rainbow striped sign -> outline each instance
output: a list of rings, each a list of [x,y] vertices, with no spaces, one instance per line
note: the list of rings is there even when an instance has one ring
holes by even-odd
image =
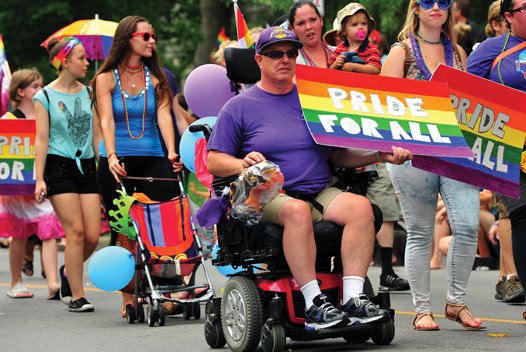
[[[345,72],[298,65],[296,75],[298,91],[303,112],[312,136],[318,144],[333,146],[389,151],[393,145],[406,148],[419,155],[469,157],[473,155],[462,134],[455,118],[447,84],[434,82],[418,81]]]
[[[35,186],[34,161],[35,121],[31,120],[0,119],[0,195],[33,195]]]
[[[456,70],[441,64],[432,76],[432,81],[448,83],[457,118],[465,138],[474,153],[474,157],[469,159],[424,157],[413,160],[413,166],[512,197],[519,198],[520,194],[520,162],[526,134],[526,113],[523,105],[526,100],[526,94],[522,92],[464,72]]]

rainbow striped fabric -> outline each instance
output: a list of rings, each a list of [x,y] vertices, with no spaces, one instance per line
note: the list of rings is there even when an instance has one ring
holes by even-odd
[[[35,120],[22,120],[0,119],[0,195],[33,195],[35,186],[34,163]]]
[[[509,196],[518,198],[520,194],[520,162],[526,134],[526,112],[523,105],[526,100],[525,93],[464,72],[456,70],[442,64],[434,73],[432,81],[448,83],[460,127],[468,144],[474,152],[474,158],[469,159],[447,158],[417,158],[413,161],[413,165],[419,168]]]
[[[249,30],[243,15],[240,9],[237,4],[237,0],[234,0],[234,6],[236,25],[237,32],[238,48],[250,48],[254,46]]]
[[[163,203],[151,201],[145,197],[134,193],[134,197],[139,196],[139,202],[134,203],[130,210],[130,216],[136,224],[141,238],[151,252],[155,253],[159,258],[163,256],[172,257],[179,260],[194,257],[198,255],[193,236],[192,228],[190,223],[191,219],[190,208],[187,196],[182,196]]]
[[[415,154],[424,155],[469,157],[473,155],[465,140],[455,119],[447,85],[443,83],[417,81],[352,73],[298,65],[296,73],[298,92],[305,119],[313,137],[318,144],[333,146],[389,151],[393,145],[406,148]]]
[[[5,51],[3,39],[0,33],[0,116],[4,115],[8,110],[9,100],[8,95],[8,91],[11,80],[11,73],[9,65],[7,59]]]

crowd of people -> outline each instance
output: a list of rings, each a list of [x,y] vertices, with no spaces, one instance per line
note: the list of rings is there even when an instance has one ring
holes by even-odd
[[[469,0],[409,0],[407,15],[397,41],[386,51],[386,43],[369,11],[360,3],[349,3],[337,13],[332,29],[323,34],[324,21],[317,7],[309,0],[294,1],[283,25],[254,29],[256,59],[262,78],[255,86],[228,101],[220,112],[208,145],[208,169],[214,176],[231,176],[267,159],[279,165],[285,177],[284,191],[264,207],[262,221],[278,224],[284,227],[283,250],[288,264],[306,302],[306,328],[315,330],[385,319],[389,313],[373,304],[364,293],[364,283],[377,240],[382,268],[380,283],[384,289],[395,291],[410,290],[415,308],[414,329],[421,331],[439,330],[430,298],[430,271],[445,266],[449,277],[444,316],[469,330],[485,330],[482,320],[472,315],[466,305],[466,290],[475,259],[498,253],[500,266],[495,298],[511,304],[526,301],[521,283],[526,279],[525,249],[526,245],[526,174],[520,173],[521,200],[497,194],[413,167],[411,151],[394,146],[391,152],[328,148],[315,144],[303,119],[295,81],[296,65],[427,81],[440,63],[525,92],[526,86],[523,49],[526,37],[526,0],[498,0],[490,5],[484,39],[480,26],[469,18]],[[122,178],[128,175],[170,178],[183,167],[177,152],[176,139],[194,119],[171,87],[157,55],[155,31],[145,17],[129,16],[119,21],[109,54],[87,87],[79,81],[86,77],[88,62],[82,42],[75,38],[54,39],[48,43],[49,58],[59,77],[44,87],[41,75],[31,68],[14,72],[9,94],[14,109],[3,118],[36,119],[35,160],[36,183],[34,197],[2,196],[1,207],[13,220],[3,236],[11,238],[9,246],[11,285],[6,295],[13,298],[30,298],[34,295],[22,284],[25,240],[35,233],[40,238],[49,299],[63,299],[71,312],[90,312],[95,308],[84,296],[83,267],[99,243],[101,198],[107,211],[114,210],[121,180],[128,193],[139,191],[158,201],[170,199],[179,193],[169,185]],[[312,223],[324,219],[343,226],[341,253],[343,268],[341,304],[334,306],[319,289],[314,265],[316,253]],[[378,175],[364,196],[342,191],[332,184],[333,175],[330,166],[352,168],[372,166]],[[403,223],[408,232],[405,253],[406,281],[392,267],[395,223]],[[64,265],[57,270],[56,239],[67,237]],[[384,224],[375,237],[371,202],[381,207]],[[211,61],[224,66],[223,48],[238,44],[234,41],[225,43],[211,55]],[[126,238],[112,230],[111,245],[132,246]],[[134,299],[132,294],[123,291],[123,308]]]

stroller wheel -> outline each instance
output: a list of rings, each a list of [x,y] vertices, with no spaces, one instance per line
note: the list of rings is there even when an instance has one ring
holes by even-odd
[[[138,315],[137,319],[139,323],[144,323],[145,321],[145,314],[143,305],[139,303],[137,306],[137,311]]]
[[[199,320],[201,315],[201,311],[200,304],[199,302],[194,302],[193,305],[192,309],[193,311],[193,316],[195,320]]]
[[[192,305],[189,303],[184,303],[183,308],[183,317],[185,320],[189,320],[192,315]]]
[[[154,327],[157,320],[157,315],[152,305],[148,305],[147,310],[147,319],[149,327]]]
[[[157,313],[158,321],[159,326],[164,326],[165,324],[165,315],[163,310],[161,309],[160,309],[155,313]]]
[[[132,304],[127,304],[126,307],[126,319],[128,323],[128,324],[132,324],[135,322],[136,318],[136,317],[135,311]]]

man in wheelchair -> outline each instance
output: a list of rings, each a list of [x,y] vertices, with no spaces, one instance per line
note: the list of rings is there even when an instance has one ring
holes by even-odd
[[[329,161],[335,166],[351,168],[380,161],[400,164],[412,158],[412,153],[405,149],[394,147],[391,153],[333,148],[317,145],[312,138],[303,117],[296,86],[293,82],[298,51],[303,45],[291,31],[278,27],[269,27],[262,32],[256,45],[255,59],[261,71],[261,81],[248,91],[230,100],[221,111],[208,143],[208,169],[214,176],[225,177],[239,174],[246,168],[268,159],[279,166],[285,178],[284,189],[286,194],[280,194],[265,207],[261,221],[279,224],[284,228],[283,241],[283,253],[294,278],[300,287],[306,303],[305,329],[317,330],[338,326],[388,319],[388,312],[372,304],[363,292],[364,279],[372,256],[375,236],[373,211],[370,203],[365,197],[328,186],[332,178]],[[317,281],[315,268],[316,250],[312,223],[323,220],[334,222],[343,227],[341,254],[343,269],[343,298],[338,308],[334,307],[321,292]]]

